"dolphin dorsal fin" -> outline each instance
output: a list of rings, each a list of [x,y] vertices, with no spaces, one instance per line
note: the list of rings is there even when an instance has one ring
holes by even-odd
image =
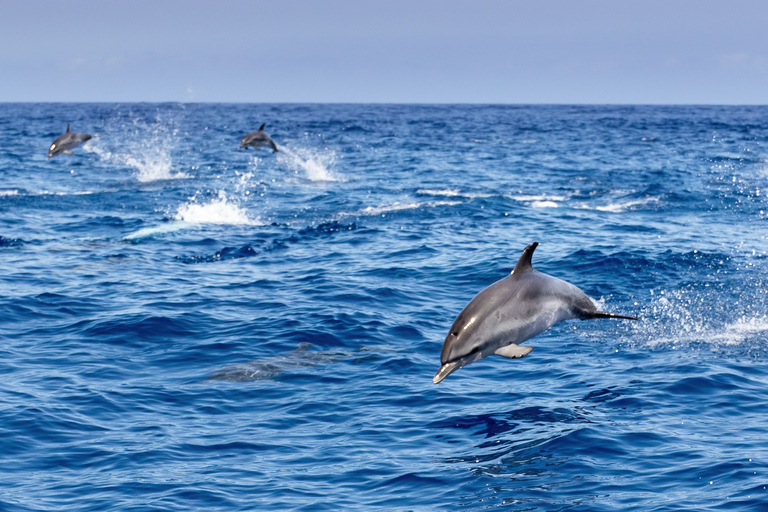
[[[70,125],[68,122],[67,128],[65,133],[69,133],[70,131]]]
[[[265,124],[266,123],[262,124],[258,131],[263,131],[265,126]]]
[[[527,246],[524,250],[511,274],[511,275],[520,274],[527,271],[533,270],[532,263],[532,256],[535,250],[538,245],[538,242],[534,242]]]

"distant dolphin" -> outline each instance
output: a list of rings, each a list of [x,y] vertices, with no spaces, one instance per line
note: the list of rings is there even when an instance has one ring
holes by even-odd
[[[70,132],[70,125],[68,124],[65,133],[57,138],[51,145],[49,148],[48,159],[61,153],[72,155],[71,150],[79,146],[92,138],[92,136],[84,133]]]
[[[257,149],[264,147],[271,147],[274,152],[278,152],[278,147],[268,134],[267,135],[264,131],[265,124],[262,124],[259,130],[249,133],[241,139],[240,149],[250,147]]]
[[[570,319],[616,318],[634,320],[638,318],[599,311],[589,297],[579,288],[562,280],[537,271],[532,266],[531,259],[538,242],[534,242],[526,247],[510,275],[486,288],[473,298],[455,320],[444,342],[441,354],[441,366],[432,381],[436,384],[458,369],[492,354],[514,359],[527,356],[534,348],[519,344],[545,331],[558,322]]]

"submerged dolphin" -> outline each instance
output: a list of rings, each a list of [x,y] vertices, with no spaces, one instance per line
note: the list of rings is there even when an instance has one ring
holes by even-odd
[[[274,152],[278,152],[277,146],[270,136],[264,132],[265,124],[262,124],[259,130],[249,133],[241,139],[240,149],[250,147],[257,149],[264,147],[271,147]]]
[[[79,146],[93,137],[87,133],[70,132],[70,125],[68,124],[65,133],[57,138],[51,145],[48,152],[48,159],[61,153],[72,155],[70,150]]]
[[[219,381],[244,382],[274,378],[293,369],[317,366],[334,362],[349,356],[346,352],[308,350],[313,346],[307,342],[299,344],[296,349],[284,355],[269,357],[244,363],[234,364],[218,370],[209,375],[208,381]]]
[[[450,374],[462,367],[493,354],[509,358],[521,358],[530,353],[534,348],[519,344],[545,331],[560,321],[577,318],[582,320],[598,318],[615,318],[637,320],[637,318],[599,311],[589,297],[579,288],[562,280],[537,271],[532,266],[531,259],[538,242],[534,242],[525,248],[517,264],[509,276],[489,286],[472,299],[455,320],[444,342],[441,354],[441,366],[432,381],[437,384]]]

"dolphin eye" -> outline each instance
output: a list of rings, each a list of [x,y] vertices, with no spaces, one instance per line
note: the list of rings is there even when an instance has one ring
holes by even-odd
[[[460,332],[456,331],[452,333],[454,336],[458,336],[460,334],[458,333]]]

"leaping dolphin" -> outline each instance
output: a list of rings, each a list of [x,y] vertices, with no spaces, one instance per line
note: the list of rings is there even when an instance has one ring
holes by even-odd
[[[250,147],[258,150],[262,147],[271,147],[274,152],[278,152],[278,147],[268,134],[267,135],[264,131],[265,124],[262,124],[259,130],[249,133],[241,138],[240,149]]]
[[[51,145],[48,152],[48,159],[61,153],[72,155],[71,150],[79,146],[93,137],[87,133],[70,132],[70,125],[68,124],[65,133],[57,138]]]
[[[526,247],[510,275],[486,288],[473,298],[455,320],[444,342],[441,354],[441,366],[432,381],[437,384],[450,374],[462,367],[493,354],[513,359],[524,357],[532,351],[532,347],[519,344],[545,331],[560,321],[577,318],[582,320],[598,318],[613,318],[633,320],[638,318],[599,311],[589,297],[579,287],[535,270],[532,266],[531,259],[538,242],[534,242]]]

